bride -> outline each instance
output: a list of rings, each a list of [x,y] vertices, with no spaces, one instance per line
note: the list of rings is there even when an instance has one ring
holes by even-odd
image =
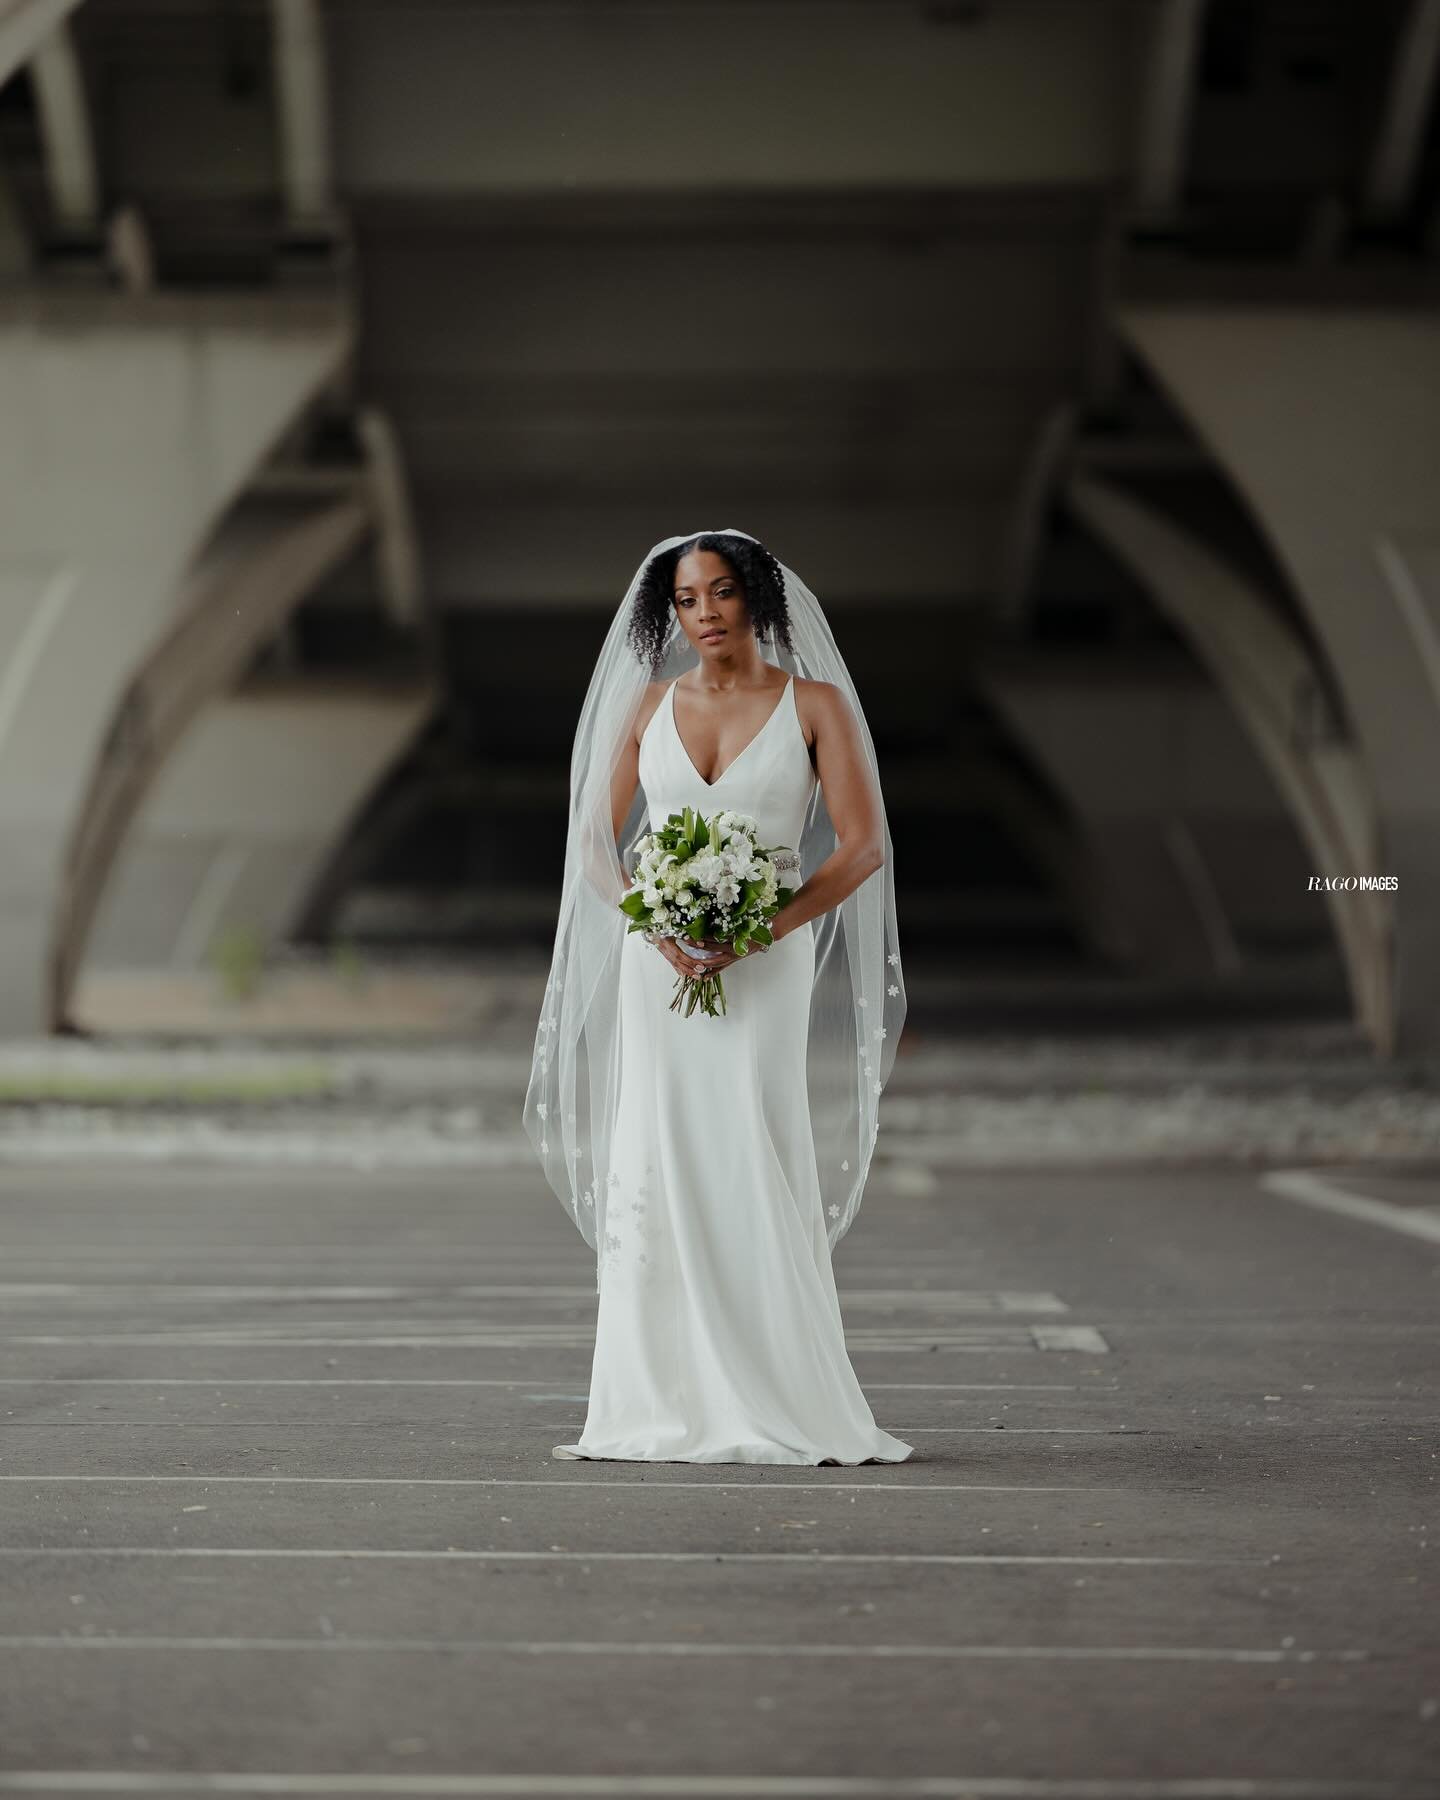
[[[788,1464],[906,1460],[913,1447],[878,1427],[847,1355],[830,1254],[858,1210],[877,1134],[878,1099],[891,1068],[906,1006],[898,952],[890,839],[872,741],[850,676],[814,594],[749,533],[728,529],[665,539],[646,554],[610,626],[576,726],[560,912],[522,1119],[548,1180],[597,1257],[598,1317],[586,1423],[577,1442],[553,1447],[557,1458]],[[634,860],[616,853],[688,806],[708,818],[724,810],[753,818],[759,847],[779,846],[784,904],[772,923],[773,945],[738,957],[721,944],[687,947],[632,930],[619,908]],[[726,1009],[717,1017],[670,1007],[677,983],[722,970]]]

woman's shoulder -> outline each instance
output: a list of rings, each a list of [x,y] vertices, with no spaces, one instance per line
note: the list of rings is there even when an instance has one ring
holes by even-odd
[[[637,741],[643,736],[645,730],[659,705],[663,700],[666,690],[678,676],[665,680],[648,682],[642,693],[636,712],[634,734]]]
[[[817,679],[801,677],[797,675],[794,679],[795,701],[802,718],[807,723],[814,725],[820,724],[838,708],[848,709],[848,701],[842,689],[835,683]]]

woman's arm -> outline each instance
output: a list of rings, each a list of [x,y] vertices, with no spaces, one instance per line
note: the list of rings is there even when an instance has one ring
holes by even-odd
[[[806,711],[813,726],[817,773],[837,839],[836,849],[798,888],[770,925],[776,943],[794,929],[837,905],[884,863],[883,814],[853,712],[843,692],[831,682],[810,681],[805,684]]]
[[[622,889],[629,886],[629,876],[621,864],[618,851],[618,839],[633,802],[638,782],[638,726],[627,739],[612,774],[611,793],[611,831],[609,847],[614,855]]]
[[[643,696],[629,735],[625,742],[612,773],[610,802],[611,828],[609,847],[614,859],[622,891],[630,886],[630,873],[624,870],[619,858],[618,839],[635,798],[639,777],[639,750],[640,740],[664,690],[664,683],[651,683]]]

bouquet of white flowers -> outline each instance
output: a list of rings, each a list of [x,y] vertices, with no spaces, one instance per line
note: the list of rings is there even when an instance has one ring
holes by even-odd
[[[768,948],[773,941],[769,923],[791,896],[779,888],[776,854],[789,851],[787,846],[756,847],[757,821],[728,809],[705,819],[687,806],[682,813],[671,813],[665,825],[641,838],[632,886],[618,905],[631,921],[627,931],[686,940],[687,948],[707,938],[728,944],[740,955],[748,954],[753,944]],[[687,1017],[698,1005],[712,1017],[726,1010],[722,980],[719,974],[678,978],[671,1011],[684,1004]],[[792,851],[786,860],[799,864]]]

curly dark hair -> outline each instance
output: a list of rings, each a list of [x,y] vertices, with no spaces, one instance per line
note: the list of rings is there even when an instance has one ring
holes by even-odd
[[[788,651],[792,649],[783,577],[778,562],[764,545],[753,539],[704,532],[654,556],[648,564],[632,601],[627,640],[639,661],[648,663],[653,678],[661,668],[674,605],[674,574],[679,561],[694,548],[717,552],[731,565],[743,588],[749,617],[758,642],[769,642],[771,630]]]

